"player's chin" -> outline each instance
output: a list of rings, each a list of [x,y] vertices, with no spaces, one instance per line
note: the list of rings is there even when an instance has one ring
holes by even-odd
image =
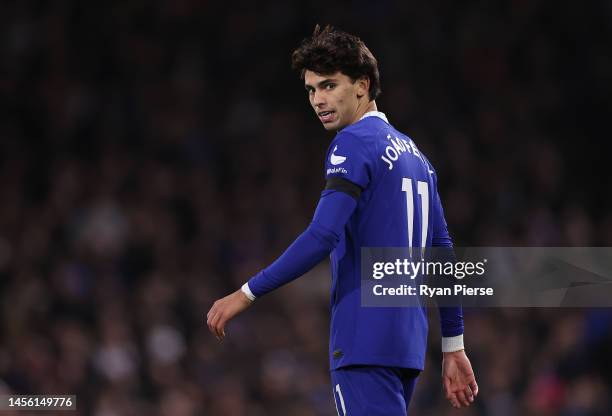
[[[341,120],[337,119],[335,120],[326,122],[322,122],[323,127],[328,131],[335,131],[339,130],[344,127],[342,124]]]

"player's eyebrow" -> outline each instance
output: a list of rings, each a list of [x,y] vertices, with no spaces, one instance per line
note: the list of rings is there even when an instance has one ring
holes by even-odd
[[[334,83],[338,81],[334,78],[326,78],[317,83],[317,87],[321,88],[330,83]],[[313,86],[309,84],[305,84],[305,89],[307,90],[315,88]]]

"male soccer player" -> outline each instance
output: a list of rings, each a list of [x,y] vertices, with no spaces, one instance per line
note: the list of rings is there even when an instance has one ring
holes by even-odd
[[[317,26],[311,38],[306,39],[292,54],[293,67],[302,74],[310,103],[325,129],[338,132],[329,147],[325,161],[326,184],[310,225],[276,261],[253,277],[237,291],[215,302],[207,315],[207,324],[216,337],[222,340],[226,323],[250,305],[254,300],[304,274],[331,253],[332,277],[331,326],[329,356],[334,397],[339,415],[406,415],[417,376],[424,368],[427,334],[427,320],[424,307],[362,307],[360,292],[360,247],[413,247],[452,246],[437,189],[437,180],[435,170],[412,140],[395,129],[378,109],[375,100],[381,91],[376,59],[359,38],[328,26],[322,30]],[[461,307],[440,307],[443,361],[443,387],[453,407],[469,406],[478,392],[474,374],[463,347],[463,318]]]

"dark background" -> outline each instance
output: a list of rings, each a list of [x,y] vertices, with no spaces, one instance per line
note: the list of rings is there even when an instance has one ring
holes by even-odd
[[[301,80],[290,68],[290,53],[317,23],[331,23],[362,38],[379,60],[383,92],[377,105],[397,128],[411,136],[436,167],[449,227],[457,246],[609,246],[612,242],[612,204],[609,166],[612,83],[612,5],[609,1],[565,2],[531,0],[458,2],[434,1],[283,2],[131,1],[88,2],[20,0],[0,4],[0,392],[78,394],[79,415],[335,415],[327,367],[329,273],[326,264],[262,300],[230,324],[227,339],[220,345],[208,332],[203,319],[214,300],[238,288],[246,279],[273,260],[308,224],[323,184],[323,158],[332,135],[324,131],[308,104]],[[464,415],[608,415],[611,407],[612,314],[607,310],[488,309],[466,312],[466,345],[480,384],[480,397]],[[433,312],[429,356],[412,404],[414,415],[458,414],[444,401],[440,385],[440,352],[437,316]]]

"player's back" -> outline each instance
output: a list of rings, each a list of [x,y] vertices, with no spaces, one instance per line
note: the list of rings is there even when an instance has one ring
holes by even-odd
[[[360,279],[361,247],[416,247],[431,246],[435,222],[443,222],[443,217],[437,196],[435,174],[430,164],[411,139],[393,128],[381,113],[376,113],[343,129],[332,142],[326,161],[326,178],[339,177],[358,185],[361,189],[357,207],[345,229],[339,244],[332,253],[332,318],[330,344],[330,362],[332,368],[355,364],[380,365],[423,369],[428,322],[423,308],[399,308],[361,307]]]

